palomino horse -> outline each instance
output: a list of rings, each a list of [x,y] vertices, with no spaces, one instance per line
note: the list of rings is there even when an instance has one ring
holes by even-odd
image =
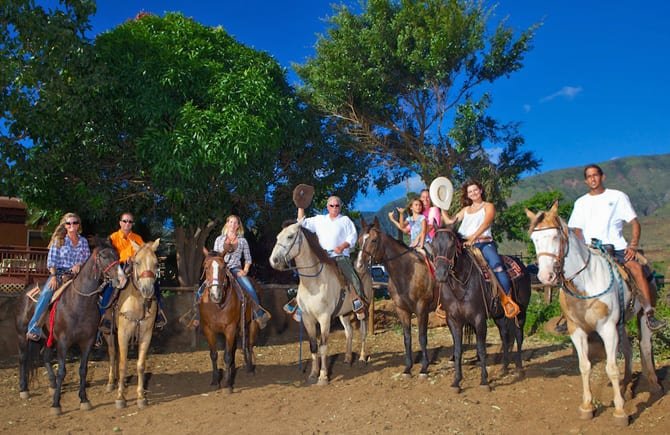
[[[65,361],[67,352],[73,344],[77,344],[81,352],[79,370],[79,387],[80,409],[89,411],[92,407],[87,397],[86,390],[87,362],[97,333],[100,316],[97,304],[100,291],[110,281],[114,287],[121,288],[127,283],[118,261],[119,257],[115,249],[107,243],[95,248],[76,276],[62,294],[51,310],[46,329],[50,330],[49,340],[55,340],[57,350],[58,372],[56,377],[51,365],[52,347],[46,347],[44,353],[44,361],[53,394],[51,413],[58,416],[61,412],[60,400],[62,386],[66,371]],[[19,349],[20,372],[19,377],[21,398],[29,398],[28,390],[30,355],[34,355],[39,351],[38,347],[45,346],[44,339],[37,343],[26,340],[27,325],[34,311],[34,302],[24,294],[20,299],[17,309],[16,326]]]
[[[546,285],[558,285],[563,290],[559,297],[561,307],[567,322],[568,331],[577,353],[583,385],[583,398],[579,410],[581,419],[592,419],[594,410],[589,382],[591,364],[588,358],[588,334],[595,331],[602,337],[606,354],[606,372],[613,388],[615,422],[621,425],[628,425],[628,417],[624,410],[624,404],[616,359],[617,348],[620,343],[625,362],[624,369],[623,388],[626,392],[632,379],[632,348],[625,329],[625,318],[637,313],[642,371],[654,393],[661,390],[656,374],[652,350],[651,336],[642,307],[626,285],[614,264],[599,251],[590,249],[571,231],[557,213],[558,204],[556,201],[549,211],[535,214],[526,209],[526,213],[530,220],[530,235],[537,253],[539,270],[538,279]]]
[[[389,292],[394,303],[403,328],[405,351],[405,366],[404,375],[410,378],[413,361],[412,355],[411,318],[413,312],[417,317],[419,342],[421,348],[422,360],[420,377],[426,377],[429,361],[427,350],[427,334],[428,316],[437,306],[436,282],[425,261],[423,256],[381,231],[379,222],[377,217],[369,227],[364,220],[361,221],[362,229],[359,239],[360,249],[356,266],[360,270],[368,267],[373,263],[383,263],[389,275]]]
[[[144,408],[147,404],[144,387],[144,375],[147,354],[151,341],[157,309],[157,303],[154,291],[154,285],[158,268],[158,260],[155,253],[161,239],[157,239],[153,242],[148,242],[141,246],[132,241],[135,254],[129,259],[130,277],[129,283],[124,290],[120,292],[118,300],[114,307],[116,331],[105,336],[107,343],[110,362],[107,391],[112,392],[117,381],[118,385],[117,395],[115,403],[117,408],[125,408],[126,400],[124,395],[129,343],[132,337],[136,339],[138,346],[137,371],[137,404],[139,408]]]
[[[225,340],[224,357],[224,385],[230,393],[233,389],[233,372],[235,368],[235,355],[237,347],[237,337],[241,337],[246,367],[248,372],[253,372],[254,368],[253,346],[259,330],[258,323],[253,320],[253,307],[249,297],[244,292],[233,276],[220,253],[202,248],[205,255],[203,264],[204,286],[204,291],[199,303],[200,317],[200,324],[209,346],[212,369],[212,378],[211,385],[221,387],[221,376],[217,364],[218,355],[217,348],[217,338],[219,334],[223,334]]]
[[[344,328],[346,339],[345,363],[352,364],[352,345],[353,329],[348,314],[352,313],[352,298],[355,294],[354,290],[347,291],[334,259],[330,258],[325,250],[321,247],[315,234],[301,227],[299,222],[286,227],[279,233],[270,258],[270,265],[277,270],[289,270],[291,260],[295,261],[297,271],[300,277],[297,296],[298,305],[302,313],[302,320],[309,337],[312,367],[307,381],[321,385],[328,384],[327,348],[332,316],[338,316]],[[367,321],[360,321],[361,350],[358,361],[363,364],[367,363],[366,343]],[[368,273],[368,278],[361,277],[364,292],[369,301],[372,297],[371,279]],[[317,322],[320,327],[321,337],[317,344]]]
[[[513,259],[521,272],[520,277],[512,282],[511,296],[521,309],[515,319],[506,319],[499,303],[497,310],[493,305],[493,298],[490,289],[470,250],[463,248],[463,242],[452,228],[440,228],[436,233],[432,243],[434,255],[436,279],[440,282],[441,300],[447,311],[447,321],[454,343],[454,352],[455,374],[451,388],[460,393],[460,383],[462,379],[462,349],[463,327],[467,324],[474,328],[477,341],[477,353],[481,369],[481,386],[490,390],[486,365],[486,352],[487,318],[492,317],[499,329],[502,345],[502,372],[506,373],[509,360],[509,353],[516,340],[517,350],[514,359],[518,376],[522,376],[523,370],[521,357],[526,310],[530,300],[531,292],[530,278],[525,272],[525,267],[518,260]]]

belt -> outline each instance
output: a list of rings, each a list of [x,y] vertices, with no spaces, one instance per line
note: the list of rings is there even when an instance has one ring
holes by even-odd
[[[475,243],[484,243],[493,241],[493,238],[491,237],[480,237],[475,240]]]

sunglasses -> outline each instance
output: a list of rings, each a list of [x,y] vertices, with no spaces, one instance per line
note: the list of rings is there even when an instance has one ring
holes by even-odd
[[[338,208],[341,206],[338,204],[328,204],[328,207],[334,208]]]
[[[69,226],[72,225],[78,225],[81,223],[78,221],[74,221],[70,222],[65,222],[65,225]]]
[[[126,223],[128,223],[133,224],[134,222],[135,221],[131,220],[122,219],[121,222]]]

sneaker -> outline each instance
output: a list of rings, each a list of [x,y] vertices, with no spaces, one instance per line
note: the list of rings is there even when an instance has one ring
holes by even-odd
[[[649,328],[652,332],[655,332],[665,327],[667,323],[663,320],[659,320],[655,318],[653,311],[646,313],[647,315],[647,324]]]

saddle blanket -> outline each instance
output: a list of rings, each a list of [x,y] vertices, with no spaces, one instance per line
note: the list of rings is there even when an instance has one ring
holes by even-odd
[[[513,281],[519,278],[523,275],[523,271],[519,265],[509,256],[501,255],[505,269],[511,281]],[[489,274],[490,268],[487,267],[482,270],[484,277],[487,282],[490,282],[490,276]]]

